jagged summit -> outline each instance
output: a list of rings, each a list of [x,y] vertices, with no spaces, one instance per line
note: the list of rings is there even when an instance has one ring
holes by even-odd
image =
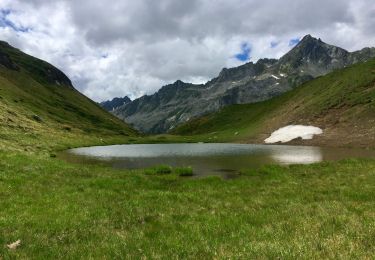
[[[176,80],[173,84],[174,85],[178,85],[183,84],[186,83],[181,80]]]
[[[309,74],[314,77],[322,75],[329,71],[347,66],[354,63],[353,55],[344,49],[326,43],[319,39],[315,38],[310,35],[306,35],[294,48],[279,60],[279,69],[288,73],[294,73],[301,70]]]
[[[299,43],[301,43],[311,41],[317,41],[318,39],[314,37],[310,34],[308,34],[303,37],[302,38]]]

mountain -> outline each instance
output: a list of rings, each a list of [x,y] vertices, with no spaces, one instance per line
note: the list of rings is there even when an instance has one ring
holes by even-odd
[[[190,120],[216,111],[228,105],[253,103],[263,101],[282,94],[312,79],[338,69],[375,57],[375,48],[368,48],[355,52],[349,52],[341,48],[327,44],[307,34],[293,49],[278,60],[274,59],[260,59],[257,63],[250,62],[235,68],[224,68],[218,76],[205,84],[197,85],[179,81],[163,87],[153,95],[147,95],[139,98],[114,110],[114,114],[139,130],[148,133],[161,133],[169,131]]]
[[[363,63],[359,63],[343,69],[337,70],[326,75],[305,83],[301,86],[279,96],[266,101],[251,104],[233,105],[223,108],[219,111],[190,121],[175,128],[172,133],[178,135],[196,136],[196,140],[211,142],[235,142],[262,143],[271,133],[280,128],[289,125],[310,125],[319,127],[323,130],[323,134],[315,137],[311,140],[299,140],[291,142],[305,145],[332,146],[375,147],[375,58]]]
[[[116,98],[118,97],[111,99],[113,100],[108,100],[100,103],[98,104],[106,110],[110,112],[114,110],[123,105],[125,105],[131,102],[131,99],[128,97],[126,96],[122,98]]]
[[[65,140],[68,143],[75,139],[80,139],[83,145],[85,139],[102,136],[132,136],[138,133],[122,121],[106,111],[94,102],[76,90],[67,76],[60,70],[48,63],[24,53],[5,42],[0,41],[0,132],[1,138],[0,149],[13,147],[17,149],[34,150],[43,145],[50,147],[50,144]]]

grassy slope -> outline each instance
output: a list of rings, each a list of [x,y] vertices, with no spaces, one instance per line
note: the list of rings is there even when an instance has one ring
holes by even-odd
[[[21,53],[15,49],[10,49],[10,53],[13,61],[22,66],[20,71],[10,70],[0,66],[0,149],[20,149],[38,151],[62,148],[72,145],[72,138],[79,145],[92,144],[93,142],[101,143],[100,139],[112,139],[112,142],[123,142],[129,136],[133,136],[137,133],[121,121],[105,111],[96,104],[75,90],[66,86],[53,85],[43,82],[43,78],[31,74],[28,70],[30,65],[41,61]],[[35,119],[35,115],[41,118],[41,122]]]
[[[375,59],[365,63],[359,64],[335,72],[307,83],[292,91],[274,99],[254,104],[242,105],[236,105],[224,108],[220,112],[199,118],[177,128],[173,133],[183,135],[198,135],[206,141],[233,141],[260,142],[276,129],[289,124],[310,124],[321,127],[325,131],[324,135],[306,143],[307,144],[368,146],[375,147]]]
[[[0,223],[0,254],[6,259],[15,257],[40,259],[113,258],[191,258],[198,259],[226,258],[245,259],[262,258],[305,259],[372,258],[375,244],[375,202],[375,161],[351,160],[338,163],[326,163],[309,166],[293,166],[287,167],[269,166],[259,170],[244,172],[242,177],[227,182],[218,178],[188,179],[170,175],[151,176],[141,171],[125,171],[96,166],[75,166],[51,158],[0,153],[0,207],[2,211]],[[15,250],[7,250],[4,245],[21,238],[22,245]]]
[[[73,165],[49,156],[53,152],[70,146],[93,145],[105,142],[176,141],[195,141],[203,137],[171,137],[161,136],[154,139],[145,139],[129,136],[134,133],[122,123],[102,111],[85,98],[68,90],[63,90],[42,84],[23,72],[19,73],[0,69],[0,259],[27,258],[41,259],[66,258],[166,258],[290,258],[371,258],[373,253],[375,230],[375,202],[375,162],[371,160],[350,160],[337,163],[326,163],[309,166],[296,166],[286,167],[268,166],[258,170],[245,172],[237,179],[226,181],[216,178],[197,179],[181,178],[174,174],[165,175],[150,175],[150,171],[134,171],[116,170],[98,165]],[[5,245],[21,239],[21,246],[14,250],[7,249]],[[43,122],[33,120],[33,114],[39,115]],[[259,111],[270,107],[258,107]]]

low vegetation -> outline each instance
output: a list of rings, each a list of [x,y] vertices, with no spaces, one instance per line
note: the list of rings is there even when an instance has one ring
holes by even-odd
[[[193,176],[194,175],[192,167],[177,167],[179,168],[175,168],[174,171],[177,175],[186,177],[191,176]]]
[[[194,176],[192,167],[176,167],[174,168],[170,166],[166,165],[159,165],[148,169],[145,169],[145,174],[150,175],[157,175],[174,174],[178,176],[186,177],[189,176]]]
[[[171,174],[172,172],[172,167],[171,167],[167,165],[157,165],[159,166],[155,166],[149,169],[146,169],[146,174],[153,175],[167,174]]]
[[[228,180],[213,177],[201,179],[191,178],[182,178],[175,174],[147,175],[141,170],[127,171],[98,166],[71,165],[55,158],[11,152],[0,152],[0,206],[2,210],[0,221],[0,254],[4,259],[17,258],[144,258],[282,258],[286,259],[305,258],[373,258],[375,227],[375,202],[375,162],[371,160],[349,160],[338,163],[325,163],[308,166],[268,166],[258,170],[245,171],[239,178]],[[4,246],[21,239],[20,246],[12,251]]]

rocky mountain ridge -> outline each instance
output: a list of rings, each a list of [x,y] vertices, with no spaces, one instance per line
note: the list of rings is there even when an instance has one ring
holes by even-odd
[[[102,102],[100,102],[99,105],[106,110],[110,112],[113,111],[121,106],[125,105],[131,102],[131,99],[128,97],[126,96],[122,98],[116,98],[118,97],[111,99],[113,100],[109,100]]]
[[[217,77],[204,84],[197,85],[183,82],[179,80],[163,87],[155,94],[143,96],[115,109],[113,113],[140,131],[147,133],[161,133],[170,131],[178,125],[184,123],[193,118],[217,111],[226,105],[254,103],[267,100],[290,90],[305,82],[333,71],[356,63],[365,61],[375,56],[375,48],[366,48],[360,51],[349,52],[339,47],[327,44],[320,39],[307,35],[290,51],[278,60],[274,59],[261,59],[255,63],[250,62],[235,68],[224,68]]]

